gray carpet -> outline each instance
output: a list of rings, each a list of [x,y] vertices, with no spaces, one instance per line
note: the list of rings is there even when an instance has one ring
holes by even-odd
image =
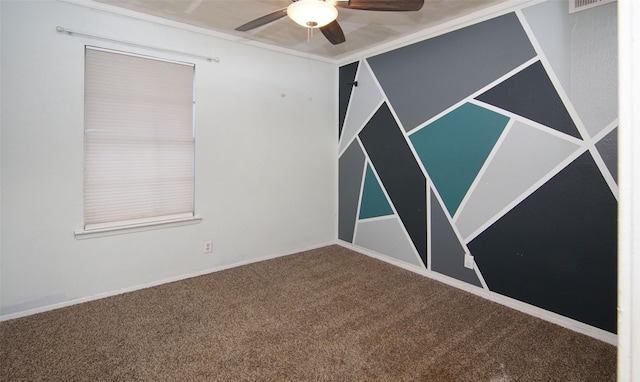
[[[616,347],[604,343],[338,246],[331,246],[164,285],[0,323],[0,376],[2,381],[493,381],[615,381]]]

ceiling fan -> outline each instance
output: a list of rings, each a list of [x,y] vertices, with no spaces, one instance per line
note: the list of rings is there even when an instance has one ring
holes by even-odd
[[[293,3],[289,6],[270,13],[248,22],[236,28],[237,31],[248,31],[275,21],[287,15],[298,24],[308,28],[319,28],[328,41],[335,45],[345,42],[344,32],[336,20],[338,13],[336,7],[359,10],[378,11],[417,11],[421,9],[425,0],[325,0],[293,0]]]

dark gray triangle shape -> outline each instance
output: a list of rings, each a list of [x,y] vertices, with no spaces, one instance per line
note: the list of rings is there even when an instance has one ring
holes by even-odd
[[[360,139],[367,154],[380,179],[382,185],[387,192],[392,204],[406,229],[423,261],[426,265],[427,250],[426,179],[405,137],[397,123],[388,105],[384,103],[377,111],[359,134]]]
[[[340,67],[339,72],[339,128],[338,139],[341,136],[344,122],[349,103],[353,89],[353,82],[356,76],[359,63],[355,62],[350,64]]]
[[[618,149],[617,140],[617,128],[611,132],[604,137],[597,143],[596,142],[596,147],[607,167],[613,178],[617,183],[617,162],[618,158],[617,147]]]
[[[581,137],[574,123],[565,106],[548,76],[541,62],[538,61],[477,97],[479,100],[519,115],[559,131],[577,138]]]
[[[361,184],[364,174],[365,156],[357,140],[355,139],[339,159],[339,205],[338,238],[348,242],[352,242],[357,218],[357,212],[359,201]]]
[[[477,286],[483,287],[474,270],[470,269],[464,267],[464,261],[465,249],[458,239],[446,215],[439,202],[432,191],[430,201],[431,199],[431,270]]]

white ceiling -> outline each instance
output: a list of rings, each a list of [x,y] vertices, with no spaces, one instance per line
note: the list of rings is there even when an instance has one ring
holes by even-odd
[[[187,24],[227,35],[235,40],[268,45],[272,48],[299,55],[312,57],[326,61],[339,63],[362,52],[374,50],[379,47],[406,40],[425,31],[433,30],[471,15],[486,15],[512,6],[519,0],[426,0],[422,10],[415,12],[376,12],[339,8],[338,21],[346,35],[346,42],[338,45],[333,45],[327,41],[319,30],[315,30],[312,37],[308,39],[307,29],[296,24],[286,17],[247,32],[237,32],[235,28],[251,20],[285,7],[290,4],[290,0],[91,0],[103,4],[162,18]]]

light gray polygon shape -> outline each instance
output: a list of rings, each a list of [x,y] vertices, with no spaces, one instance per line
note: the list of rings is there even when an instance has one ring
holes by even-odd
[[[368,65],[364,64],[359,65],[358,73],[356,78],[357,84],[352,91],[349,107],[345,119],[339,151],[342,151],[346,146],[359,132],[371,116],[379,107],[383,100],[383,96]]]
[[[566,4],[559,1],[548,2],[523,9],[523,13],[527,22],[531,28],[544,54],[551,66],[552,71],[560,82],[565,91],[569,92],[571,79],[570,68],[571,53],[569,48],[570,44],[571,27]]]
[[[549,173],[572,153],[579,149],[578,145],[560,138],[552,134],[518,121],[515,121],[483,174],[476,184],[464,206],[456,218],[456,226],[463,238],[467,238],[478,229]]]
[[[425,268],[417,253],[409,237],[405,232],[400,221],[396,215],[388,218],[382,219],[358,221],[356,235],[354,244],[410,264]]]
[[[360,190],[364,174],[365,156],[358,142],[354,141],[339,159],[339,220],[338,235],[339,239],[352,243],[357,216],[360,194]]]
[[[567,3],[560,1],[548,1],[523,9],[523,14],[552,69],[591,137],[595,136],[616,118],[618,106],[617,93],[617,12],[616,3],[607,4],[571,14],[567,13]]]

